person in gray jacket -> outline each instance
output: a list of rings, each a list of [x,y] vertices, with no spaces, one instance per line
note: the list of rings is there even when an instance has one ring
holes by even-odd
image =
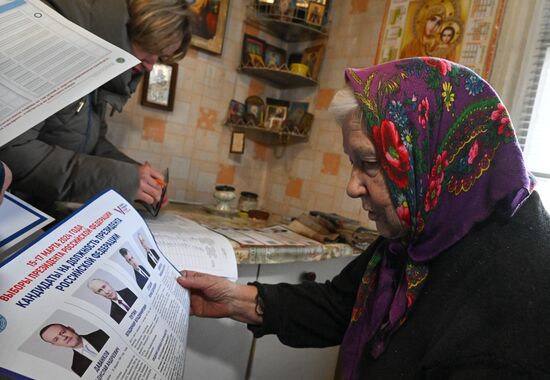
[[[106,137],[107,130],[106,115],[109,107],[119,112],[135,90],[144,72],[149,71],[158,60],[165,62],[174,62],[184,57],[190,42],[190,15],[185,0],[42,0],[68,19],[113,44],[131,53],[141,60],[140,64],[116,77],[89,94],[64,108],[7,144],[0,149],[0,159],[12,169],[13,175],[12,191],[40,208],[49,209],[55,201],[83,202],[107,187],[111,187],[130,201],[138,200],[151,205],[161,200],[163,176],[147,163],[140,164],[119,151]]]

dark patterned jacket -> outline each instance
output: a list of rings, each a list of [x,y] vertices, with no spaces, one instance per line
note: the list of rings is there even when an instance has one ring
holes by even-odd
[[[413,310],[403,326],[395,332],[383,354],[376,360],[365,350],[359,372],[361,379],[485,379],[550,379],[550,218],[535,191],[510,221],[504,222],[493,216],[470,232],[466,237],[430,263],[429,277]],[[311,282],[298,285],[258,285],[265,304],[263,326],[248,326],[257,337],[274,332],[284,344],[296,347],[326,347],[340,344],[349,322],[358,286],[372,251],[383,239],[379,239],[331,281],[321,284]]]

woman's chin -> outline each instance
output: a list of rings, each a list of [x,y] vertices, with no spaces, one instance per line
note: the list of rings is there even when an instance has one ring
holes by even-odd
[[[376,222],[376,229],[380,236],[381,236],[388,239],[396,239],[404,237],[406,235],[406,231],[400,226],[398,227],[390,226],[389,227],[387,223],[380,222]]]

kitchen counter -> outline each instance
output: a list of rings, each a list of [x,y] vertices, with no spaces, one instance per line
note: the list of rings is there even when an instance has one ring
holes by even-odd
[[[360,250],[344,243],[327,243],[309,247],[241,247],[237,242],[230,240],[235,252],[237,264],[276,264],[298,262],[309,262],[320,261],[342,257],[351,257],[359,254]],[[216,215],[209,212],[201,205],[171,203],[163,209],[155,221],[170,223],[178,215],[192,220],[208,227],[257,228],[261,228],[284,223],[280,216],[271,216],[267,221],[254,219],[237,215],[231,217]],[[143,214],[146,221],[152,217]]]

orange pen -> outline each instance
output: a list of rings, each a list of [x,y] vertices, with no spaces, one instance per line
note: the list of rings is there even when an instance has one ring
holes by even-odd
[[[164,180],[159,178],[155,178],[155,180],[159,186],[163,187],[167,185],[166,184]]]

